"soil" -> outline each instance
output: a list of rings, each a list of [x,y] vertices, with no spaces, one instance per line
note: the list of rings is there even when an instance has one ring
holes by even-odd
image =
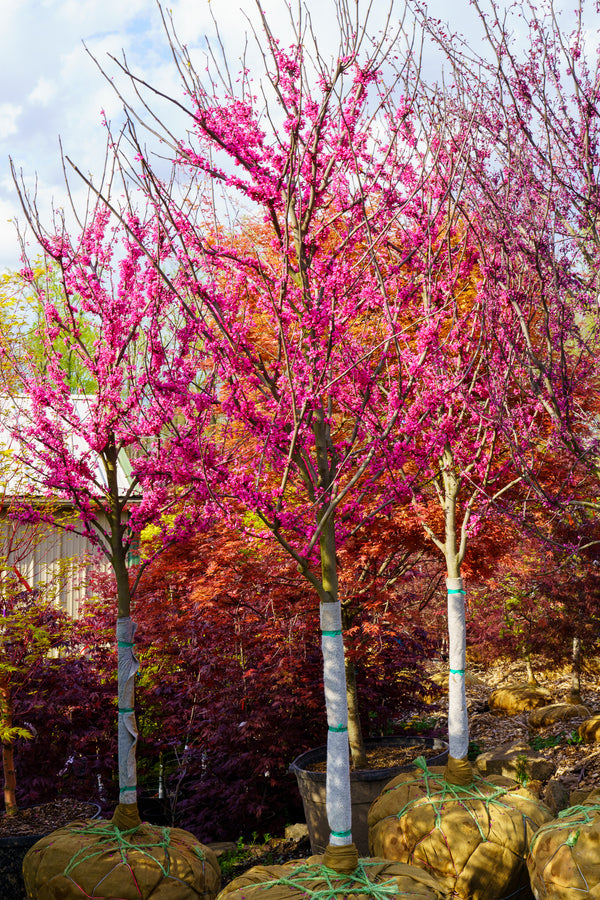
[[[420,756],[429,759],[439,756],[442,751],[438,748],[427,747],[419,743],[400,747],[379,747],[367,750],[367,769],[382,769],[410,765]],[[307,766],[307,771],[326,772],[326,761],[324,761]]]
[[[29,835],[43,835],[63,826],[76,819],[85,819],[95,817],[98,812],[98,806],[93,803],[89,803],[63,798],[52,802],[29,808],[18,810],[16,814],[9,816],[3,813],[0,817],[0,838]]]
[[[245,846],[236,851],[232,851],[218,857],[222,872],[222,888],[253,866],[264,865],[262,866],[278,865],[301,859],[305,859],[311,855],[310,843],[308,837],[304,837],[298,840],[287,840],[283,838],[272,838],[262,844]]]

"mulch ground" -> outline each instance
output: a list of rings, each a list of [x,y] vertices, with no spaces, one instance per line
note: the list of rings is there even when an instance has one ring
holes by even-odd
[[[19,810],[12,816],[0,815],[0,839],[9,836],[43,835],[63,826],[76,819],[93,818],[98,812],[98,805],[64,798],[55,801],[37,806]]]
[[[480,752],[492,750],[504,744],[522,741],[529,744],[555,765],[555,778],[565,783],[569,790],[592,790],[600,787],[600,743],[580,743],[576,731],[587,716],[574,718],[542,728],[531,728],[528,723],[530,710],[510,716],[491,712],[488,705],[489,695],[499,686],[525,680],[523,667],[518,664],[498,665],[485,668],[469,667],[470,671],[480,680],[480,684],[467,686],[467,699],[469,714],[470,738]],[[568,670],[535,672],[540,685],[551,693],[553,703],[565,702],[571,685],[571,677]],[[581,690],[582,702],[590,711],[590,715],[600,714],[600,688],[596,671],[591,671],[581,676]],[[439,726],[446,727],[447,718],[442,712],[438,718]]]

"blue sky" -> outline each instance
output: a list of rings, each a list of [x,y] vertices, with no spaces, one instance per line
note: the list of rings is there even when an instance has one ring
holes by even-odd
[[[103,163],[105,133],[101,123],[101,110],[114,122],[120,115],[121,103],[84,49],[83,40],[94,56],[110,67],[106,54],[120,55],[123,50],[130,61],[151,83],[177,94],[177,75],[172,64],[155,0],[4,0],[0,33],[0,57],[3,66],[0,81],[0,270],[19,267],[19,250],[13,223],[15,217],[23,221],[7,160],[10,154],[31,190],[37,182],[38,205],[43,218],[48,223],[53,203],[57,208],[67,204],[59,148],[59,134],[66,153],[85,171],[98,174]],[[243,35],[248,26],[244,13],[255,18],[255,0],[171,0],[166,5],[172,12],[178,36],[192,48],[202,48],[204,34],[212,32],[211,7],[218,19],[225,45],[234,60],[239,58]],[[430,0],[429,11],[468,35],[475,32],[476,15],[467,0]],[[326,38],[332,34],[332,0],[306,0],[319,32]],[[288,16],[284,0],[263,0],[262,5],[276,33],[284,33]],[[73,181],[75,203],[84,203],[83,186]],[[374,0],[375,16],[387,5],[386,0]]]

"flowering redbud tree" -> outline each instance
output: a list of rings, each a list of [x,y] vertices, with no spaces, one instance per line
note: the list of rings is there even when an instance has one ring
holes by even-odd
[[[563,483],[550,488],[533,463],[541,429],[531,429],[530,453],[513,453],[532,489],[556,510],[575,505],[597,509],[598,451],[597,402],[589,386],[598,374],[598,263],[600,250],[598,168],[600,161],[600,60],[596,44],[597,3],[580,0],[568,12],[552,2],[541,7],[527,0],[508,14],[493,0],[473,3],[484,41],[476,48],[448,35],[420,9],[423,26],[446,55],[452,74],[445,87],[432,88],[444,104],[453,133],[461,133],[468,123],[475,123],[470,154],[464,156],[465,172],[460,194],[474,240],[483,248],[481,270],[491,330],[490,352],[495,355],[508,345],[509,330],[516,324],[521,335],[513,346],[520,364],[512,369],[513,388],[542,408],[547,423],[541,430],[548,447],[572,458]]]
[[[128,555],[136,551],[138,536],[147,524],[160,524],[163,544],[190,533],[211,510],[202,501],[200,484],[190,487],[177,465],[185,456],[184,445],[193,431],[195,446],[212,403],[210,371],[198,368],[199,360],[189,352],[192,334],[186,311],[165,287],[146,255],[160,256],[160,230],[131,215],[124,230],[103,205],[97,206],[78,235],[70,234],[61,222],[51,234],[42,229],[24,195],[25,208],[55,279],[57,275],[63,292],[48,291],[45,277],[26,268],[22,273],[38,296],[43,314],[43,353],[38,348],[17,360],[20,392],[11,398],[13,409],[8,425],[11,433],[13,457],[27,474],[28,488],[18,511],[22,521],[47,520],[85,536],[111,563],[117,586],[119,805],[116,815],[129,824],[137,822],[135,747],[137,730],[134,707],[134,677],[138,667],[134,651],[135,625],[131,618],[131,599],[145,565],[139,567],[135,581],[129,580]],[[57,523],[47,502],[69,505],[76,515],[70,521]],[[74,393],[73,374],[79,372],[83,384],[95,386],[93,393]]]
[[[134,163],[140,186],[167,235],[178,267],[157,266],[194,312],[199,342],[213,358],[218,375],[221,410],[216,432],[229,459],[227,480],[214,495],[226,515],[271,535],[292,557],[317,594],[320,605],[328,729],[327,798],[331,848],[351,848],[348,730],[358,763],[362,765],[356,715],[348,717],[337,551],[344,541],[378,512],[384,463],[381,447],[416,424],[403,414],[427,356],[427,345],[414,340],[414,324],[423,321],[422,292],[429,273],[406,277],[406,261],[426,254],[430,242],[452,225],[454,202],[430,178],[436,150],[418,142],[412,123],[411,85],[404,71],[394,75],[387,64],[396,47],[392,31],[379,40],[370,38],[365,23],[356,23],[345,0],[336,3],[340,42],[331,65],[324,62],[309,21],[299,16],[292,45],[283,50],[263,15],[260,45],[266,73],[257,87],[245,70],[236,82],[223,58],[220,71],[204,73],[169,31],[185,90],[190,136],[178,140],[165,129],[163,139],[172,145],[176,176],[165,183],[138,140]],[[228,199],[213,204],[207,217],[201,202],[189,203],[193,185],[200,193],[207,182]],[[404,440],[394,440],[393,465],[404,463]],[[153,91],[122,65],[140,93]],[[246,209],[234,222],[227,219],[227,209]],[[133,110],[128,134],[136,141]],[[327,862],[337,866],[335,852]]]
[[[400,468],[390,463],[387,481],[391,498],[410,492],[412,507],[426,535],[443,555],[447,574],[449,651],[449,763],[445,774],[448,780],[467,783],[473,779],[468,757],[469,736],[465,686],[466,644],[465,590],[461,570],[471,538],[487,527],[487,522],[501,498],[515,496],[522,478],[514,464],[512,448],[504,438],[504,428],[510,428],[515,440],[528,447],[528,434],[540,411],[511,388],[511,378],[517,362],[515,346],[520,335],[516,328],[502,353],[489,353],[490,331],[484,314],[485,308],[477,248],[468,240],[448,240],[435,266],[428,266],[430,276],[423,310],[428,309],[426,324],[418,330],[417,340],[430,342],[427,361],[413,390],[409,414],[419,425],[411,431],[406,453],[410,463]]]

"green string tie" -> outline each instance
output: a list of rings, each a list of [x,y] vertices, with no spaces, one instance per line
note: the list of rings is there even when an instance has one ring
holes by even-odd
[[[329,637],[341,636],[342,634],[342,630],[336,630],[332,631],[323,631],[321,632],[322,636]]]
[[[295,896],[298,892],[307,900],[338,900],[356,895],[378,900],[408,896],[407,892],[399,891],[396,880],[392,879],[379,883],[371,881],[368,876],[367,869],[375,864],[361,860],[357,868],[350,874],[340,874],[327,867],[314,864],[305,864],[293,870],[289,875],[265,882],[260,886],[267,890],[274,886],[283,886],[291,888]],[[316,889],[312,886],[316,882],[322,882],[323,886]]]
[[[508,793],[507,789],[499,787],[482,779],[473,784],[464,786],[449,784],[443,775],[438,775],[430,771],[424,757],[418,757],[413,764],[416,768],[421,770],[425,789],[427,802],[433,807],[435,818],[435,828],[441,829],[441,816],[444,804],[453,801],[459,803],[469,814],[473,820],[484,843],[488,839],[471,804],[474,800],[483,802],[488,818],[490,805],[498,807],[508,808],[507,804],[500,799]],[[394,814],[393,818],[400,818],[410,810],[426,802],[424,797],[411,798],[400,811]],[[409,782],[403,782],[402,787],[409,783],[420,784],[420,776]]]
[[[558,813],[557,818],[538,829],[532,839],[530,847],[533,850],[534,845],[542,835],[548,832],[564,829],[570,826],[575,826],[565,841],[565,845],[573,847],[577,841],[581,830],[576,826],[586,826],[592,824],[595,820],[598,813],[600,813],[600,804],[584,804],[570,807]],[[564,821],[571,819],[573,821]]]
[[[580,835],[580,829],[571,832],[565,842],[566,846],[572,848],[577,842]]]
[[[134,712],[134,708],[119,708],[118,710],[119,714],[125,714]]]
[[[466,594],[466,591],[463,589],[447,589],[447,593],[452,594]]]
[[[450,673],[453,674],[465,676],[465,670],[463,669],[449,669]]]
[[[171,844],[171,836],[168,828],[149,825],[144,826],[144,831],[140,831],[139,826],[121,832],[114,824],[101,822],[88,825],[82,828],[75,825],[70,829],[74,835],[86,834],[100,839],[95,845],[81,847],[68,862],[64,870],[64,875],[72,880],[74,872],[79,865],[102,855],[109,851],[114,851],[119,855],[123,864],[128,864],[128,852],[133,851],[137,854],[141,854],[158,867],[164,878],[172,877],[169,872],[170,864],[169,848]]]
[[[133,642],[128,642],[118,641],[118,647],[121,648],[131,648],[135,646]]]
[[[123,787],[119,789],[121,793],[129,791],[135,791],[137,790],[137,786],[130,786],[126,787]]]
[[[351,835],[351,830],[341,832],[331,831],[331,835],[335,837],[342,838],[350,837]]]
[[[595,813],[600,812],[600,804],[586,804],[584,805],[576,805],[559,812],[557,818],[565,818],[573,816],[581,816],[584,823],[589,824],[592,820]]]
[[[328,729],[331,732],[347,732],[348,730],[347,726],[341,724],[337,726],[329,726]]]

